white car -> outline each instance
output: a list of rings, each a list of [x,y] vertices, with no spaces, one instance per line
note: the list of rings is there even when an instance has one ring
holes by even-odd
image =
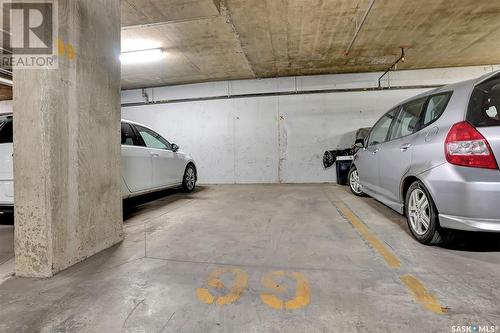
[[[188,154],[181,152],[176,144],[170,143],[150,128],[144,125],[130,121],[122,120],[121,127],[122,162],[122,198],[124,199],[169,188],[181,187],[187,192],[192,192],[195,188],[197,177],[197,169],[194,161]],[[12,212],[14,204],[13,185],[13,114],[0,115],[0,212]]]
[[[130,121],[122,120],[121,128],[122,160],[122,173],[123,177],[122,194],[124,199],[147,193],[169,188],[182,186],[185,191],[192,192],[195,188],[197,177],[197,171],[195,163],[191,156],[179,150],[179,147],[175,143],[170,143],[151,129],[144,125]]]

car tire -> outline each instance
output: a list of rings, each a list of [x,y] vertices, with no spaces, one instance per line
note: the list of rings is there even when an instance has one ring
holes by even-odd
[[[429,192],[421,181],[417,180],[411,184],[406,194],[405,203],[405,213],[409,229],[414,238],[421,243],[425,245],[436,245],[445,243],[449,239],[450,233],[440,227],[439,222],[438,212],[434,202]]]
[[[196,185],[197,177],[196,171],[195,167],[191,164],[189,164],[186,168],[184,173],[182,187],[185,192],[189,193],[194,191]]]
[[[361,197],[366,195],[361,191],[361,186],[359,182],[359,174],[357,168],[354,166],[352,166],[348,174],[348,184],[351,191],[354,195],[359,196]]]

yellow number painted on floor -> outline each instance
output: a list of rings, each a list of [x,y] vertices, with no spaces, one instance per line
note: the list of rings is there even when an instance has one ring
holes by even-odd
[[[198,288],[196,291],[198,299],[203,302],[208,304],[227,305],[236,302],[242,295],[248,284],[248,278],[247,273],[240,269],[236,268],[220,268],[210,274],[207,283],[211,287],[222,291],[225,287],[224,283],[220,280],[221,274],[230,273],[234,276],[234,284],[229,293],[223,296],[213,296],[210,292],[208,288]]]
[[[284,309],[288,310],[299,309],[306,306],[310,303],[310,288],[307,280],[302,273],[295,272],[274,271],[265,275],[262,279],[262,284],[267,288],[275,292],[273,293],[264,293],[260,295],[262,302],[272,308],[281,310]],[[285,302],[274,294],[282,294],[287,292],[287,286],[281,285],[275,282],[275,278],[289,277],[295,280],[296,282],[295,298]]]

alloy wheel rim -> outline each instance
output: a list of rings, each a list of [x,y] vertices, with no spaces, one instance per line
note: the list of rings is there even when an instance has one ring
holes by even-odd
[[[192,168],[188,168],[186,172],[186,176],[185,181],[186,179],[186,185],[189,190],[191,190],[194,188],[195,184],[195,174],[193,169]]]
[[[412,229],[417,235],[422,236],[426,234],[429,228],[430,224],[430,212],[429,201],[425,192],[420,189],[414,189],[410,195],[408,211],[408,215]]]
[[[361,186],[359,182],[359,174],[357,170],[355,170],[351,172],[350,180],[350,184],[351,188],[354,192],[358,194],[361,193]]]

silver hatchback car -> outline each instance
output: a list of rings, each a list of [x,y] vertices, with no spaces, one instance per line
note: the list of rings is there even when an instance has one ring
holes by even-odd
[[[500,158],[500,71],[479,78],[446,86],[420,95],[405,101],[388,112],[375,124],[366,140],[359,140],[355,143],[361,148],[356,154],[348,177],[351,191],[358,196],[367,194],[406,216],[411,233],[422,244],[436,244],[443,241],[448,229],[489,232],[500,232],[500,172],[496,156]]]

